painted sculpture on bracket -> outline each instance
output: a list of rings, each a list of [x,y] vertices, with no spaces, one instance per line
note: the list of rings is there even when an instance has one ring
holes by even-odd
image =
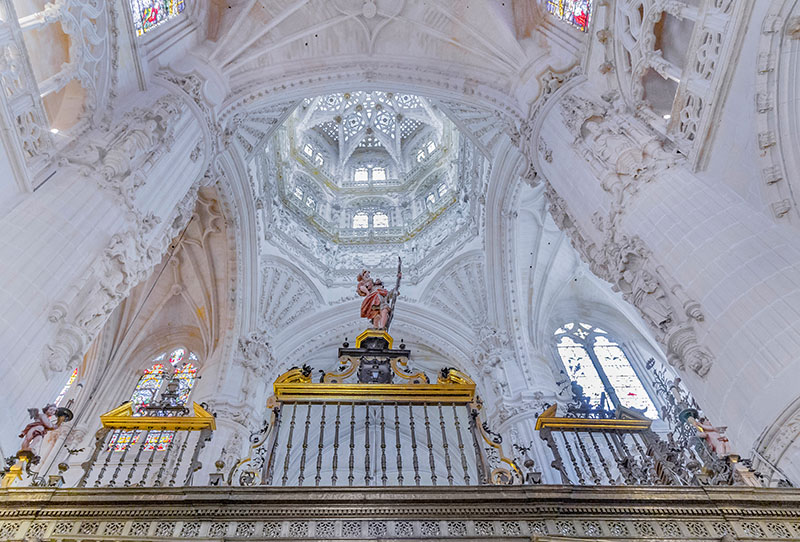
[[[54,404],[49,404],[41,409],[35,408],[27,409],[32,420],[22,430],[19,437],[23,439],[18,454],[27,455],[31,458],[31,463],[36,463],[39,457],[39,452],[43,438],[47,433],[56,429],[65,421],[69,421],[72,417],[72,413],[68,410],[64,408],[59,408]]]
[[[706,417],[702,417],[698,420],[693,418],[690,421],[697,431],[697,437],[704,440],[710,451],[714,453],[720,458],[724,458],[731,455],[731,451],[729,441],[724,432],[727,428],[725,427],[715,427]]]
[[[361,307],[361,317],[370,320],[373,329],[387,331],[393,316],[395,303],[399,293],[399,287],[402,276],[400,265],[400,259],[398,258],[397,284],[393,290],[387,290],[379,278],[372,279],[369,270],[363,270],[357,277],[357,295],[364,297]]]

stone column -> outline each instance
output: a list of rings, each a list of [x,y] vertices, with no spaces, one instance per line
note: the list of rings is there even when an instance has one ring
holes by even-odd
[[[611,283],[637,309],[663,346],[670,362],[681,370],[684,380],[715,425],[727,426],[734,449],[746,457],[755,439],[797,394],[796,383],[800,360],[796,354],[800,343],[800,243],[777,226],[765,213],[749,205],[721,179],[694,174],[687,162],[616,102],[605,101],[589,84],[576,78],[551,95],[533,123],[527,143],[528,153],[548,188],[553,217],[597,275]]]

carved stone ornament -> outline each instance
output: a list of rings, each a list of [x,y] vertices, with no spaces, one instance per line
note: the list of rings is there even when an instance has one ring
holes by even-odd
[[[161,259],[171,241],[191,218],[197,196],[197,186],[193,185],[178,205],[166,227],[154,238],[150,233],[159,220],[151,215],[140,220],[130,229],[113,235],[101,258],[94,264],[81,284],[72,291],[72,297],[55,303],[48,319],[59,326],[55,339],[45,347],[42,365],[46,374],[61,372],[74,368],[98,333],[108,317],[121,301],[127,297],[133,287],[146,278]]]
[[[602,246],[598,246],[585,237],[568,211],[565,202],[548,183],[545,193],[549,201],[550,212],[559,228],[566,233],[574,247],[596,275],[611,283],[614,290],[622,293],[624,298],[635,307],[653,331],[655,336],[665,347],[668,361],[673,365],[682,370],[688,367],[701,377],[707,374],[714,360],[712,353],[698,341],[693,322],[702,322],[704,317],[698,302],[688,297],[683,289],[654,258],[651,252],[639,237],[618,234],[600,219],[601,229],[606,229],[606,235]]]
[[[238,349],[236,358],[243,367],[250,370],[258,377],[265,377],[269,367],[274,366],[274,359],[271,346],[267,340],[266,332],[262,331],[255,331],[238,339]]]

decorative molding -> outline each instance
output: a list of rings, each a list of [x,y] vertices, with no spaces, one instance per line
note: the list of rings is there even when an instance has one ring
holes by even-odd
[[[170,242],[186,225],[193,214],[198,188],[196,183],[183,198],[158,236],[154,238],[150,235],[154,227],[159,221],[153,216],[146,217],[126,231],[112,235],[109,245],[104,249],[102,257],[94,264],[83,281],[71,291],[71,296],[54,304],[48,319],[58,326],[53,342],[45,346],[42,361],[42,368],[46,375],[72,369],[77,365],[86,350],[102,328],[108,317],[120,302],[128,296],[133,287],[146,278],[160,261]]]
[[[797,53],[786,49],[793,48],[793,32],[797,18],[791,15],[799,13],[797,3],[791,0],[775,0],[769,5],[769,9],[761,23],[755,77],[755,101],[757,140],[759,150],[757,158],[762,170],[761,191],[775,221],[794,221],[798,215],[798,203],[794,194],[797,187],[795,168],[800,162],[800,155],[796,149],[797,137],[791,119],[796,118],[797,111],[791,99],[796,92],[796,75]]]
[[[604,240],[599,246],[584,236],[568,209],[565,202],[548,182],[545,193],[549,202],[549,210],[557,226],[567,234],[573,246],[595,275],[611,283],[614,290],[621,292],[624,298],[636,308],[659,342],[665,347],[669,363],[682,370],[687,367],[703,378],[708,373],[714,361],[713,354],[698,341],[693,325],[705,319],[698,302],[688,297],[682,288],[655,259],[650,251],[638,236],[629,236],[619,232],[614,227],[604,228],[604,220],[596,221],[604,235]]]

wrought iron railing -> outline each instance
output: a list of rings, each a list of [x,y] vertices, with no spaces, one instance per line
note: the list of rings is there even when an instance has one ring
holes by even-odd
[[[500,437],[490,432],[480,419],[480,403],[476,401],[474,383],[464,374],[452,369],[443,370],[436,383],[429,383],[425,374],[405,371],[399,358],[391,362],[392,376],[401,383],[345,383],[348,378],[366,368],[368,360],[351,358],[343,370],[323,375],[322,382],[312,383],[310,368],[294,369],[281,376],[274,384],[275,395],[271,404],[271,418],[262,429],[252,435],[250,452],[226,473],[221,468],[211,476],[211,485],[320,486],[416,486],[502,484],[522,483],[518,466],[504,455]]]
[[[187,486],[192,485],[194,475],[201,466],[198,457],[216,426],[214,416],[195,402],[191,411],[184,407],[158,404],[148,405],[134,413],[133,405],[129,402],[101,416],[102,428],[96,433],[95,446],[91,455],[82,465],[83,472],[77,487],[132,487]]]
[[[701,415],[698,405],[683,389],[679,379],[669,380],[663,370],[654,372],[653,384],[662,404],[663,435],[651,429],[652,421],[637,410],[618,408],[614,413],[589,404],[580,387],[573,383],[573,402],[568,405],[563,417],[557,416],[557,405],[551,406],[538,417],[535,428],[553,455],[551,465],[563,484],[582,485],[658,485],[681,486],[714,485],[761,485],[747,461],[729,450],[723,428],[714,427]],[[653,369],[654,363],[651,359],[647,367]]]

